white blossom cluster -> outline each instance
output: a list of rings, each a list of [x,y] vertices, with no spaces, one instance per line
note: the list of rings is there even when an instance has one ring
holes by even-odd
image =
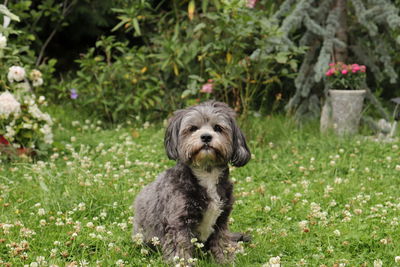
[[[27,79],[28,77],[31,82],[33,87],[35,87],[43,85],[43,81],[42,74],[39,70],[35,69],[34,69],[30,72],[28,76],[27,77],[26,71],[23,67],[19,66],[11,66],[8,71],[7,78],[10,83],[18,83],[16,86],[17,88],[24,89],[27,91],[30,89],[30,85]],[[0,48],[1,46],[1,35],[0,37]]]
[[[7,91],[0,94],[0,118],[5,119],[6,119],[12,114],[16,114],[20,113],[21,109],[20,108],[20,104],[11,93]]]
[[[21,145],[26,145],[28,143],[22,144],[17,143],[21,140],[20,131],[26,132],[26,130],[30,131],[32,134],[31,140],[29,140],[28,145],[31,148],[35,148],[37,144],[33,143],[37,140],[44,142],[46,144],[52,144],[53,140],[53,135],[51,127],[53,123],[50,115],[41,111],[38,106],[45,103],[45,98],[42,96],[37,99],[34,95],[19,95],[20,101],[18,101],[14,95],[9,92],[0,93],[0,119],[1,117],[0,130],[4,136],[10,143],[14,143],[16,146]]]

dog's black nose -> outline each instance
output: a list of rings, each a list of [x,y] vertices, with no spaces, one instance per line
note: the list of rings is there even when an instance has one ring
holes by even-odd
[[[205,143],[209,143],[212,139],[212,135],[208,134],[204,134],[200,136],[201,140]]]

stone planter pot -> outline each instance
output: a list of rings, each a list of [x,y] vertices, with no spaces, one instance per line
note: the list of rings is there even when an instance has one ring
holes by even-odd
[[[330,101],[331,111],[331,125],[335,133],[340,136],[357,134],[363,106],[364,99],[366,94],[366,90],[329,90]]]

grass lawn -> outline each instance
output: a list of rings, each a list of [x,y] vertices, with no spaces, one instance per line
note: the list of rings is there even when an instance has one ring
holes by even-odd
[[[367,141],[360,137],[352,139],[339,139],[332,136],[320,136],[316,127],[297,128],[287,120],[280,118],[262,117],[243,124],[254,159],[244,167],[231,169],[231,177],[235,182],[235,193],[236,199],[230,227],[235,231],[245,231],[253,236],[252,243],[244,245],[244,253],[237,256],[235,266],[261,266],[268,263],[271,257],[280,256],[282,266],[373,266],[381,260],[384,266],[396,266],[395,257],[400,255],[400,147],[400,143],[383,144]],[[156,175],[175,163],[168,160],[163,149],[163,126],[135,127],[128,125],[105,131],[95,120],[74,122],[73,115],[58,114],[61,123],[56,132],[57,149],[46,158],[33,163],[22,159],[13,163],[0,162],[0,266],[164,266],[160,254],[131,241],[132,213],[130,206],[139,190],[154,179]],[[197,266],[217,266],[208,255],[201,255]]]

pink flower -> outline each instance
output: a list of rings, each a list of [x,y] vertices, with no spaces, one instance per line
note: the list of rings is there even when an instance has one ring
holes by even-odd
[[[340,72],[344,75],[346,75],[348,72],[348,70],[346,69],[344,69]]]
[[[334,71],[335,70],[331,68],[331,69],[328,70],[325,74],[326,76],[330,76],[333,75]]]
[[[359,71],[360,70],[360,66],[358,64],[354,64],[350,67],[352,67],[352,72],[355,73]]]
[[[362,72],[366,72],[366,66],[365,65],[361,65],[360,68],[361,73]]]
[[[329,63],[330,68],[331,67],[334,67],[335,65],[335,63]]]
[[[254,8],[258,0],[247,0],[246,6],[249,8]]]
[[[211,79],[209,79],[207,83],[203,85],[200,91],[200,92],[205,93],[212,93],[213,91],[213,80]]]

